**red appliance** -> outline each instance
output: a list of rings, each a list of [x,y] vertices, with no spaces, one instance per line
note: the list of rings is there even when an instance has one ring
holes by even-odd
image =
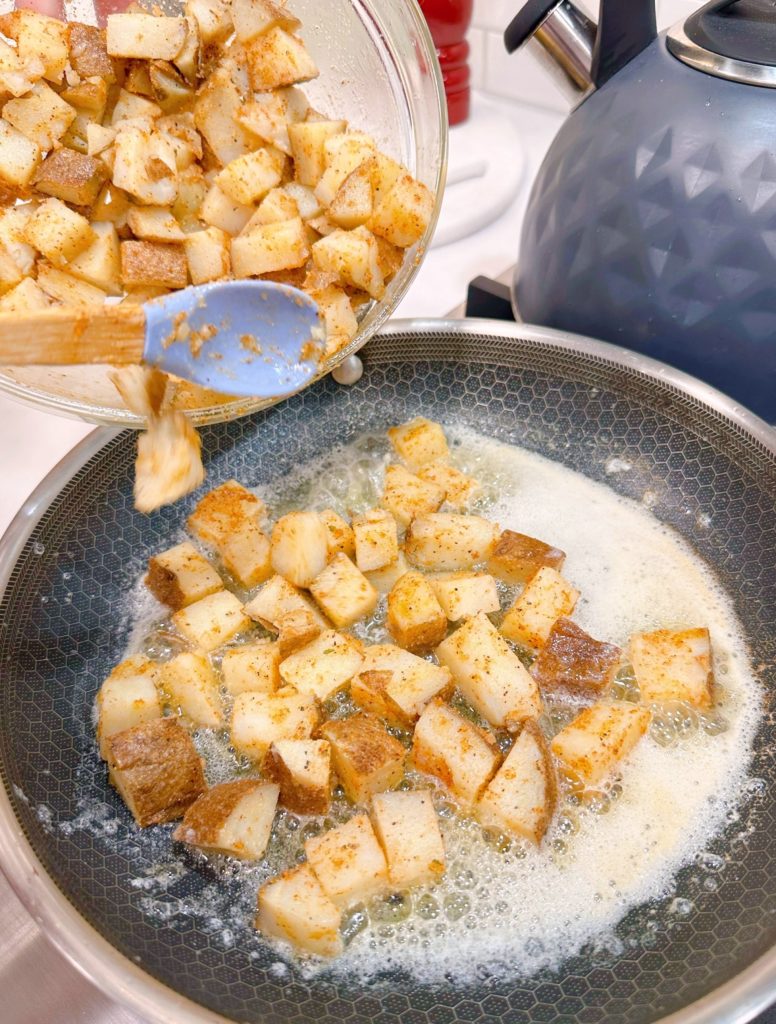
[[[470,107],[470,74],[468,62],[469,48],[466,35],[472,16],[473,0],[419,0],[433,37],[442,69],[451,125],[459,124],[468,118]]]

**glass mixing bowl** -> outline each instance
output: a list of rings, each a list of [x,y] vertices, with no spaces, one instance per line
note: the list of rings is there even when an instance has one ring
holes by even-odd
[[[434,229],[440,209],[445,178],[447,150],[447,113],[441,76],[434,45],[416,0],[290,0],[290,6],[303,23],[302,34],[321,71],[319,78],[303,87],[313,106],[373,135],[381,149],[401,162],[436,194],[436,205],[426,234],[406,256],[402,269],[391,282],[383,299],[368,307],[353,341],[321,367],[322,376],[363,345],[393,313],[416,275]],[[109,366],[0,368],[0,389],[17,398],[48,410],[90,422],[140,427],[143,421],[124,407],[109,377]],[[196,425],[232,419],[268,406],[271,401],[221,396],[181,382],[175,389],[174,405],[185,410]],[[114,0],[70,0],[64,4],[69,20],[98,24],[102,13],[123,8],[127,4]],[[177,0],[163,2],[165,13],[175,13]],[[50,13],[42,0],[33,6]]]

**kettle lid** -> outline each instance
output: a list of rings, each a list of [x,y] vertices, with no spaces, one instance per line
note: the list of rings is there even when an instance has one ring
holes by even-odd
[[[668,49],[679,59],[690,66],[709,74],[743,83],[776,88],[776,0],[714,0],[670,30],[667,37]]]

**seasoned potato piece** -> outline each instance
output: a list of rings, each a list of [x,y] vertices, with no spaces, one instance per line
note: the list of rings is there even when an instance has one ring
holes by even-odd
[[[100,78],[80,82],[76,85],[63,89],[59,97],[71,106],[76,108],[80,111],[92,114],[99,120],[103,119],[108,100],[108,83]]]
[[[378,203],[368,223],[370,230],[395,245],[405,248],[412,246],[422,237],[428,226],[434,211],[434,195],[427,187],[407,173],[403,173],[390,190]]]
[[[277,624],[277,641],[283,658],[288,657],[294,652],[312,643],[322,632],[322,624],[315,611],[298,608],[280,615]]]
[[[223,853],[244,860],[258,860],[263,856],[269,840],[280,788],[273,784],[266,784],[254,779],[241,779],[217,784],[196,800],[187,810],[181,823],[173,834],[173,839],[209,852]]]
[[[96,235],[86,218],[72,210],[59,200],[54,198],[50,198],[43,201],[28,222],[25,229],[25,239],[56,266],[62,268],[95,240]]]
[[[136,127],[147,133],[151,130],[153,120],[162,114],[161,108],[146,97],[138,95],[122,88],[111,115],[111,124],[119,130],[125,131],[131,126],[121,124],[121,122],[127,121],[136,122],[130,127]],[[174,154],[171,149],[170,155],[174,160]]]
[[[279,644],[265,640],[261,640],[254,643],[227,649],[222,659],[221,668],[225,688],[233,697],[245,692],[272,693],[280,686],[279,666],[281,659],[281,653]]]
[[[478,495],[481,489],[480,485],[476,480],[444,462],[433,462],[423,465],[418,471],[418,476],[423,480],[433,484],[444,491],[446,503],[455,510],[465,510]]]
[[[171,708],[179,708],[186,719],[190,721],[195,728],[220,728],[223,723],[223,714],[217,680],[207,657],[203,654],[192,652],[183,652],[159,667],[158,683]]]
[[[328,212],[330,217],[338,227],[349,230],[366,224],[372,214],[374,204],[371,161],[367,159],[352,171],[340,185],[331,201]]]
[[[437,665],[398,647],[388,644],[366,646],[361,669],[351,682],[351,698],[366,710],[386,719],[391,724],[404,728],[410,727],[431,699],[451,688],[452,676],[446,667]]]
[[[445,872],[445,849],[430,792],[411,791],[387,793],[374,796],[372,800],[372,823],[386,857],[390,884],[398,889],[439,881]]]
[[[63,148],[48,154],[38,170],[34,181],[35,189],[53,197],[78,206],[90,206],[95,203],[107,177],[105,165],[94,157]]]
[[[25,226],[36,209],[32,203],[24,205],[9,207],[0,212],[0,242],[20,271],[24,274],[30,274],[33,270],[36,254],[34,248],[24,240]],[[25,279],[33,283],[31,279]]]
[[[242,104],[242,97],[227,68],[222,67],[211,73],[207,81],[199,90],[194,109],[195,125],[220,163],[225,166],[238,157],[249,152],[256,147],[256,139],[235,120]]]
[[[202,220],[207,224],[223,231],[230,236],[240,233],[253,215],[253,208],[236,202],[224,193],[214,184],[209,189],[202,204],[199,214]]]
[[[105,30],[93,26],[71,21],[67,26],[70,62],[74,70],[82,79],[96,77],[110,85],[117,79],[114,63],[107,51]]]
[[[540,648],[547,642],[553,626],[559,618],[570,615],[573,611],[580,593],[554,569],[544,566],[532,578],[523,592],[506,614],[501,626],[501,632],[509,639],[529,647]]]
[[[347,121],[323,120],[290,124],[287,129],[294,161],[296,178],[298,182],[306,186],[316,187],[326,168],[326,141],[334,136],[343,134],[347,128]]]
[[[106,222],[112,222],[117,230],[125,227],[130,204],[128,197],[124,192],[107,183],[101,190],[92,209],[92,215],[95,221]]]
[[[137,239],[156,242],[182,242],[187,238],[169,209],[165,207],[132,207],[128,212],[127,221],[130,228]]]
[[[388,733],[380,720],[366,713],[359,713],[349,718],[326,722],[320,729],[321,735],[331,743],[334,768],[348,798],[355,804],[366,804],[373,794],[394,788],[403,777],[406,752],[401,743]]]
[[[284,873],[263,885],[259,892],[256,925],[257,930],[267,937],[280,939],[290,943],[301,951],[323,957],[336,957],[343,951],[343,945],[339,930],[341,915],[339,908],[326,894],[309,865],[305,863]]]
[[[246,606],[245,611],[250,617],[259,622],[266,628],[276,633],[280,631],[282,620],[292,612],[308,612],[321,627],[327,626],[326,620],[305,595],[281,576],[276,575],[269,580]]]
[[[593,786],[610,773],[617,764],[627,756],[647,730],[651,719],[651,712],[646,708],[625,703],[611,703],[603,701],[584,709],[575,719],[555,736],[551,744],[552,752],[562,764],[564,770],[571,778]]]
[[[24,197],[40,161],[41,154],[39,146],[17,130],[4,119],[0,118],[0,186],[15,196]]]
[[[21,283],[23,276],[22,271],[13,259],[5,246],[0,243],[0,295],[16,287]]]
[[[285,161],[285,155],[271,147],[257,149],[234,159],[217,175],[215,182],[222,191],[240,204],[250,205],[259,201],[281,182]]]
[[[353,559],[355,555],[355,538],[353,530],[347,522],[332,509],[326,509],[318,514],[326,530],[329,559],[333,559],[339,553],[345,554],[348,558]]]
[[[199,502],[187,522],[192,533],[205,543],[217,546],[226,534],[237,532],[249,521],[262,525],[267,515],[266,507],[263,501],[250,491],[234,480],[229,480],[205,495]]]
[[[17,10],[2,16],[0,20],[0,31],[16,42],[19,57],[24,61],[35,59],[42,61],[44,78],[55,83],[60,83],[68,61],[68,27],[66,23],[56,18],[46,16],[31,10]]]
[[[251,89],[256,92],[264,92],[275,89],[290,86],[316,78],[319,73],[317,67],[301,39],[276,26],[245,45],[249,80]]]
[[[272,693],[244,692],[235,697],[231,725],[231,742],[238,752],[261,764],[272,744],[283,739],[309,739],[318,724],[319,717],[314,698],[298,693],[289,686]]]
[[[210,226],[203,230],[194,231],[185,236],[184,245],[192,284],[196,285],[227,278],[231,271],[230,236],[220,228]]]
[[[418,417],[400,426],[389,428],[386,433],[395,451],[412,472],[417,472],[429,463],[446,462],[449,458],[449,450],[443,429],[439,424],[422,417]]]
[[[447,619],[428,579],[417,572],[408,572],[398,580],[389,593],[386,623],[388,630],[399,645],[410,650],[427,650],[441,642],[447,631]]]
[[[362,662],[360,644],[353,637],[330,630],[321,634],[311,643],[297,651],[281,662],[279,669],[281,677],[285,683],[292,686],[302,694],[311,695],[323,701],[335,691],[345,686],[360,669]]]
[[[550,692],[559,691],[575,695],[594,696],[603,693],[614,678],[622,653],[615,645],[595,640],[568,618],[560,618],[554,625],[546,644],[539,653],[530,670],[540,686]]]
[[[138,824],[142,827],[174,821],[182,817],[186,810],[206,789],[203,765],[189,734],[175,718],[158,718],[135,726],[108,738],[106,744],[106,758],[108,762],[110,780],[116,788]]]
[[[252,622],[246,615],[240,601],[228,591],[221,590],[178,611],[173,615],[172,620],[177,629],[189,640],[204,651],[209,652],[224,644],[237,633],[250,627]]]
[[[339,906],[344,907],[364,899],[385,889],[388,883],[388,871],[384,854],[367,815],[360,813],[345,823],[306,841],[305,848],[308,862],[327,895]]]
[[[703,709],[711,707],[713,702],[713,686],[712,655],[709,631],[705,627],[681,631],[661,630],[634,636],[631,641],[631,659],[642,700],[646,702],[683,701]]]
[[[44,64],[39,56],[33,55],[23,58],[19,55],[18,50],[0,39],[0,96],[6,99],[8,94],[15,97],[21,97],[30,90],[35,83],[43,77],[44,70]]]
[[[399,552],[395,560],[382,568],[364,573],[381,595],[388,593],[402,576],[409,571],[409,566],[404,556],[403,552]]]
[[[172,288],[185,288],[188,282],[188,266],[184,249],[179,245],[143,241],[129,240],[121,242],[120,248],[121,264],[121,278],[125,287],[158,286]]]
[[[445,499],[445,491],[434,484],[420,479],[400,465],[390,465],[386,467],[383,494],[381,500],[382,505],[390,511],[399,524],[405,527],[418,515],[437,511]]]
[[[90,246],[69,262],[67,269],[70,274],[93,285],[114,296],[122,293],[119,279],[120,267],[120,249],[118,235],[113,223],[92,221],[92,228],[96,237]]]
[[[354,535],[356,563],[360,571],[367,572],[382,569],[396,562],[399,555],[398,536],[396,521],[389,512],[378,509],[372,509],[360,516],[355,517],[352,522]]]
[[[557,779],[554,763],[547,743],[537,723],[533,720],[527,720],[507,757],[478,802],[477,814],[483,824],[494,826],[508,833],[529,839],[538,845],[544,836],[554,814],[557,803]]]
[[[182,608],[223,588],[223,581],[207,560],[187,541],[150,558],[148,565],[148,573],[145,580],[146,586],[159,601],[175,610]]]
[[[103,683],[97,695],[96,702],[98,716],[97,733],[101,756],[107,758],[109,738],[132,727],[162,717],[162,707],[156,686],[158,666],[143,656],[137,655],[118,663]]]
[[[276,3],[271,0],[232,0],[231,10],[235,33],[240,42],[246,43],[275,27],[279,27],[288,32],[298,31],[302,26],[300,21],[281,3]]]
[[[315,242],[311,250],[314,263],[319,270],[335,274],[342,283],[364,291],[372,298],[378,300],[384,295],[385,287],[383,275],[379,265],[379,254],[375,237],[364,226],[350,231],[337,230]]]
[[[310,296],[317,304],[326,329],[326,340],[325,357],[329,358],[338,352],[354,338],[358,331],[358,321],[353,309],[350,298],[344,290],[333,284],[323,288],[304,288]]]
[[[260,276],[270,273],[302,267],[310,256],[306,230],[300,217],[257,227],[248,233],[233,239],[231,243],[231,258],[234,274],[238,277]]]
[[[496,743],[490,735],[462,717],[441,700],[432,700],[418,719],[413,738],[412,757],[416,770],[438,778],[455,798],[465,807],[473,806],[496,771],[500,758]]]
[[[188,25],[185,18],[160,16],[138,13],[108,14],[106,26],[106,45],[108,54],[115,57],[134,58],[144,58],[150,60],[173,60],[183,48],[188,31]]]
[[[76,117],[76,110],[62,99],[43,81],[35,84],[31,90],[22,97],[9,100],[3,107],[2,112],[3,118],[10,124],[45,151],[52,149],[60,140]]]
[[[0,312],[27,312],[46,308],[51,305],[51,300],[32,278],[24,278],[20,283],[4,294],[0,302]]]
[[[328,538],[326,530],[318,516],[314,512],[291,512],[278,520],[272,532],[272,563],[274,570],[292,584],[299,587],[308,587],[326,566],[328,557]]]
[[[351,131],[343,135],[335,135],[325,141],[326,167],[320,180],[315,188],[315,196],[324,208],[330,208],[338,193],[349,177],[365,161],[374,156],[376,152],[375,140],[371,136],[361,132]]]
[[[303,92],[292,87],[265,93],[254,93],[253,99],[243,105],[237,115],[237,119],[242,126],[263,141],[272,145],[288,156],[292,156],[292,148],[289,135],[289,125],[303,122],[309,110],[309,105]],[[320,206],[310,190],[299,191],[300,185],[292,184],[290,188],[286,186],[283,191],[298,204],[303,196],[305,213],[298,206],[298,212],[306,219],[321,213]]]
[[[488,570],[497,578],[511,585],[524,584],[529,582],[541,568],[548,567],[560,572],[565,561],[565,552],[534,538],[506,529],[500,536],[495,549],[488,563]]]
[[[202,44],[213,44],[217,46],[225,42],[232,33],[233,29],[231,14],[231,6],[228,0],[185,0],[185,9],[188,16],[196,22]]]
[[[373,586],[345,554],[339,552],[310,584],[310,593],[318,605],[337,628],[347,628],[373,612],[377,604],[379,595]]]
[[[480,613],[467,621],[436,649],[436,654],[440,663],[448,667],[456,684],[466,698],[488,722],[495,726],[514,729],[526,718],[538,716],[543,709],[537,683],[484,613]]]
[[[265,775],[280,785],[280,804],[296,814],[325,814],[329,809],[331,797],[331,747],[327,740],[297,740],[279,740],[271,746],[264,765]]]
[[[37,283],[47,296],[65,305],[103,305],[107,294],[102,290],[69,274],[39,261],[37,269]]]
[[[490,613],[498,611],[500,607],[499,596],[494,578],[488,574],[469,572],[459,572],[438,576],[430,579],[430,583],[445,614],[450,621],[458,621],[482,613]]]
[[[495,546],[499,530],[498,525],[480,517],[443,513],[430,513],[416,517],[408,528],[405,544],[405,552],[410,562],[419,567],[435,571],[453,571],[469,569],[487,560]]]

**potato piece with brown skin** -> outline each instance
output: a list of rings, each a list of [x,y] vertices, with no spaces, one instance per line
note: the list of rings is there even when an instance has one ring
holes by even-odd
[[[174,821],[182,817],[186,810],[206,789],[203,763],[188,732],[173,718],[160,718],[133,727],[107,738],[106,749],[110,780],[119,792],[138,825],[142,827]]]
[[[289,942],[301,951],[324,957],[336,957],[343,951],[343,945],[339,930],[341,919],[341,912],[334,902],[328,897],[308,864],[304,863],[265,883],[259,891],[256,928],[263,935]]]
[[[402,466],[394,464],[386,467],[384,484],[381,504],[392,514],[399,524],[405,527],[418,515],[437,511],[443,503],[445,496],[444,490],[433,483],[425,481],[411,473]]]
[[[435,664],[391,644],[378,644],[365,647],[363,661],[360,672],[351,682],[351,697],[358,704],[401,728],[410,728],[429,701],[439,695],[443,695],[452,689],[452,676],[446,667]]]
[[[253,779],[241,779],[222,783],[213,787],[195,801],[187,810],[182,821],[173,834],[173,839],[208,852],[222,853],[247,861],[259,860],[264,854],[269,840],[280,787]]]
[[[554,625],[547,642],[537,656],[530,671],[541,688],[548,693],[558,692],[587,697],[595,697],[604,693],[613,680],[623,652],[617,646],[594,639],[568,618],[560,618]]]
[[[593,787],[612,771],[615,766],[628,755],[648,729],[652,714],[646,707],[624,703],[601,701],[585,709],[552,740],[551,747],[554,756],[560,761],[563,770],[571,779]]]
[[[441,700],[433,700],[427,705],[416,725],[413,739],[412,760],[417,771],[436,777],[464,808],[473,806],[495,773],[500,762],[499,750],[492,736],[465,719]]]
[[[339,906],[344,907],[364,899],[386,888],[388,884],[388,874],[386,860],[368,817],[360,813],[343,824],[305,841],[305,850],[309,864],[329,898]]]
[[[417,572],[409,572],[400,578],[389,593],[386,625],[391,635],[399,646],[414,651],[429,650],[441,642],[447,633],[447,619],[428,579]]]
[[[417,417],[402,425],[389,428],[386,433],[397,454],[412,472],[416,472],[429,463],[434,462],[446,462],[449,458],[449,450],[443,429],[440,424],[422,417]]]
[[[542,567],[549,567],[561,572],[566,556],[564,552],[540,540],[506,529],[500,536],[493,553],[488,562],[488,571],[497,578],[511,585],[527,584]]]
[[[318,815],[327,813],[331,800],[331,748],[328,741],[317,739],[303,740],[279,740],[271,746],[263,767],[264,774],[280,786],[280,804],[295,814],[313,814]]]
[[[284,659],[300,649],[313,642],[322,632],[322,625],[314,612],[308,609],[298,608],[281,615],[277,621],[277,641],[281,654]]]
[[[121,242],[121,279],[126,288],[149,286],[177,289],[185,288],[188,282],[188,266],[184,249],[181,245],[132,240]]]
[[[318,514],[327,534],[328,552],[330,560],[340,553],[344,554],[352,560],[355,556],[355,539],[352,527],[332,509],[326,509]]]
[[[377,591],[361,572],[345,554],[339,552],[310,584],[310,593],[320,608],[337,628],[347,628],[372,614],[377,604],[379,596]]]
[[[175,610],[182,608],[223,588],[223,582],[218,574],[206,559],[187,541],[156,555],[149,560],[145,584],[157,600]]]
[[[108,175],[104,164],[96,158],[76,152],[70,149],[62,148],[49,153],[38,170],[34,180],[35,187],[38,191],[66,202],[81,206],[90,206],[95,203]]]
[[[445,872],[445,849],[430,791],[381,793],[373,797],[371,817],[373,825],[386,857],[390,882],[398,890],[439,881]]]
[[[549,567],[543,567],[533,577],[504,617],[500,628],[503,635],[514,642],[533,648],[542,648],[547,641],[555,623],[559,618],[569,616],[573,611],[580,593],[555,570]]]
[[[68,27],[69,60],[73,68],[81,78],[97,77],[110,84],[116,81],[116,66],[107,51],[105,30],[97,27],[76,22],[69,22]]]
[[[631,641],[631,657],[642,700],[646,702],[675,701],[684,701],[698,708],[707,709],[713,705],[713,684],[712,655],[709,631],[705,627],[681,631],[659,630],[634,636]]]
[[[279,643],[261,640],[254,643],[226,649],[220,666],[225,689],[232,697],[244,692],[272,693],[281,685],[279,666],[282,656]]]
[[[359,713],[349,718],[327,722],[320,728],[320,735],[331,743],[334,768],[347,796],[353,803],[363,805],[376,793],[395,788],[403,776],[406,751],[400,742],[388,733],[383,723],[372,715]]]
[[[207,653],[224,644],[237,633],[250,627],[252,621],[245,615],[242,603],[228,591],[220,590],[176,612],[172,617],[173,624],[186,638]]]
[[[396,520],[389,512],[379,509],[372,509],[359,516],[355,517],[352,522],[357,566],[363,573],[382,569],[396,562],[399,556],[398,535]]]

